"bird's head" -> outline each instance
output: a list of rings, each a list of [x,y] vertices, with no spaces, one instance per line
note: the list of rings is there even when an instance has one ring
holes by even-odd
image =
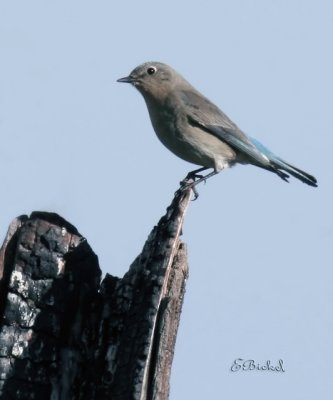
[[[159,62],[147,62],[140,65],[131,72],[129,76],[116,80],[119,82],[130,83],[140,91],[145,98],[163,99],[172,91],[179,81],[184,81],[182,77],[177,72],[167,65]]]

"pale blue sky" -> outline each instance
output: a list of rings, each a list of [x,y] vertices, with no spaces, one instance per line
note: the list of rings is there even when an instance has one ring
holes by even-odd
[[[141,62],[155,60],[170,64],[220,107],[247,133],[259,139],[286,160],[315,175],[320,188],[314,189],[294,179],[288,185],[274,175],[256,168],[240,166],[224,172],[199,187],[200,198],[190,206],[182,238],[188,245],[190,272],[172,374],[171,399],[280,399],[311,400],[333,394],[332,333],[333,328],[332,263],[332,166],[333,87],[332,78],[333,1],[326,0],[181,1],[156,2],[64,1],[51,2],[30,0],[0,2],[0,122],[1,136],[0,165],[2,186],[0,228],[3,238],[10,221],[17,216],[37,209],[57,212],[74,224],[87,239],[99,257],[102,270],[121,277],[141,249],[147,236],[170,202],[179,182],[193,166],[177,158],[161,145],[153,132],[143,99],[132,87],[116,83],[116,79],[126,75]],[[238,357],[260,361],[284,359],[286,373],[230,372],[231,363]]]

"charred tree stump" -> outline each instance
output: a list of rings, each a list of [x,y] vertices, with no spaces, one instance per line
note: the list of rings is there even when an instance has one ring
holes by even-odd
[[[152,230],[140,254],[122,279],[107,274],[102,283],[98,259],[87,242],[72,225],[56,214],[35,211],[29,216],[20,216],[11,223],[0,253],[0,399],[48,399],[57,400],[78,399],[101,400],[105,399],[130,400],[168,399],[170,373],[175,343],[188,272],[186,248],[180,239],[184,216],[190,200],[191,190],[177,192],[166,213]]]

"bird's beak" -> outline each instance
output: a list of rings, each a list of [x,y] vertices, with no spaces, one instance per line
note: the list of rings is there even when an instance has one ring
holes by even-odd
[[[134,78],[130,76],[126,76],[128,77],[124,77],[117,80],[117,82],[126,83],[132,83],[134,82]]]

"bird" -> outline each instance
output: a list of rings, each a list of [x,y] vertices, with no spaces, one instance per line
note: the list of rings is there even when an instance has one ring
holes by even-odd
[[[198,194],[194,187],[199,183],[217,174],[224,169],[231,167],[237,164],[250,164],[272,172],[287,182],[291,175],[304,183],[317,188],[317,181],[315,177],[283,160],[254,138],[247,135],[219,108],[196,89],[184,78],[180,74],[167,64],[159,62],[146,62],[134,68],[128,76],[118,79],[117,82],[130,83],[141,93],[147,106],[152,125],[159,140],[174,154],[184,160],[201,167],[188,173],[186,182],[191,179],[190,183],[185,184],[186,187],[191,186],[196,198]],[[212,172],[205,175],[199,174],[211,168]]]

